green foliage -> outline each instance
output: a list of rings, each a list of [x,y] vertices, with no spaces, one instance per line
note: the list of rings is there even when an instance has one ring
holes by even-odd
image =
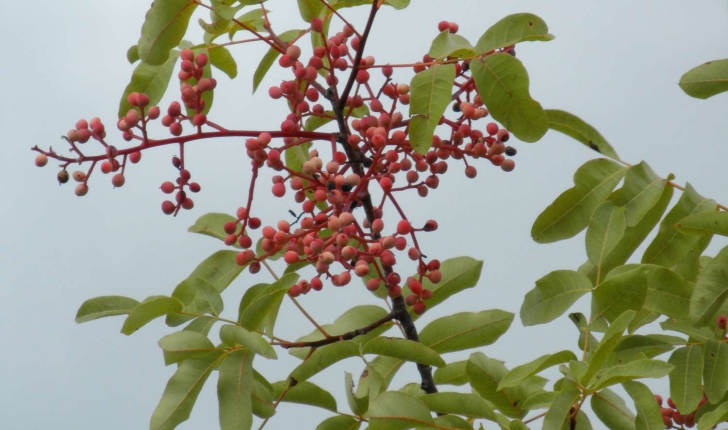
[[[681,78],[679,84],[681,89],[690,96],[701,99],[706,99],[723,92],[728,91],[728,59],[721,59],[707,62],[688,71]]]
[[[485,57],[481,60],[472,60],[470,65],[475,83],[478,91],[492,117],[498,121],[519,139],[528,142],[534,142],[540,139],[547,131],[549,122],[546,113],[539,103],[531,98],[529,91],[529,76],[520,60],[506,53],[497,53]]]
[[[410,144],[418,153],[423,154],[431,147],[435,129],[451,100],[452,86],[455,76],[455,65],[444,65],[434,66],[415,75],[410,84],[411,92],[410,113]]]
[[[520,13],[507,16],[503,18],[493,25],[481,36],[476,45],[476,49],[478,53],[484,53],[492,50],[509,46],[520,42],[529,41],[546,41],[553,40],[554,36],[548,33],[548,28],[545,22],[537,16],[529,13]]]
[[[505,17],[486,30],[474,46],[462,35],[442,30],[432,42],[428,54],[434,61],[411,78],[409,118],[391,128],[406,128],[411,146],[419,155],[430,151],[438,124],[451,125],[442,117],[453,99],[461,101],[462,87],[473,84],[491,116],[521,141],[536,142],[551,128],[608,157],[589,160],[573,174],[574,186],[557,197],[535,220],[530,236],[541,244],[572,238],[585,230],[585,263],[578,268],[554,270],[539,279],[525,297],[519,312],[523,326],[546,324],[564,315],[579,299],[590,293],[590,318],[578,312],[567,315],[577,328],[577,350],[552,351],[535,358],[525,342],[523,364],[507,363],[487,356],[479,349],[495,342],[510,328],[515,314],[497,309],[438,316],[422,328],[413,325],[419,316],[399,298],[387,302],[388,307],[365,304],[338,310],[339,318],[289,342],[274,335],[281,305],[315,258],[288,265],[280,277],[268,265],[273,283],[245,282],[238,307],[227,318],[222,293],[246,268],[235,263],[239,249],[218,251],[206,259],[178,284],[170,296],[154,295],[142,301],[120,296],[102,296],[85,301],[76,314],[78,324],[107,316],[126,315],[121,331],[128,335],[163,315],[168,326],[186,326],[159,339],[165,364],[177,366],[151,419],[150,429],[173,429],[186,420],[207,378],[217,370],[220,429],[251,429],[255,417],[268,420],[283,403],[318,407],[338,414],[318,424],[320,430],[359,429],[364,422],[371,430],[484,428],[483,419],[506,429],[591,429],[592,424],[581,406],[588,400],[595,416],[609,429],[664,429],[660,407],[643,379],[668,377],[671,397],[681,414],[693,414],[702,430],[728,420],[728,344],[717,317],[728,314],[728,246],[712,257],[702,255],[715,235],[728,236],[728,218],[725,209],[687,184],[678,201],[668,210],[676,186],[673,175],[660,176],[645,162],[626,164],[596,128],[569,112],[544,108],[529,94],[530,76],[511,48],[519,42],[553,40],[544,20],[524,12]],[[182,39],[198,2],[185,0],[155,1],[147,13],[139,42],[126,52],[130,64],[137,63],[119,105],[120,118],[131,109],[126,97],[132,92],[145,93],[153,106],[161,100],[172,78],[180,48],[209,55],[203,76],[212,77],[212,66],[234,79],[240,70],[229,44],[213,42],[226,33],[232,42],[238,30],[263,35],[271,45],[253,73],[253,93],[291,42],[311,32],[311,45],[330,49],[329,26],[340,10],[360,6],[374,12],[381,4],[404,10],[410,0],[388,0],[373,4],[368,0],[297,0],[298,10],[306,24],[321,18],[323,32],[302,29],[274,33],[268,23],[269,10],[258,0],[210,0],[210,22],[200,19],[204,42],[196,45]],[[421,265],[418,274],[432,297],[424,300],[429,312],[455,294],[478,285],[484,263],[468,256],[442,261],[440,282],[431,282]],[[706,98],[727,91],[728,59],[703,64],[684,74],[679,85],[691,97]],[[339,411],[335,396],[309,380],[333,365],[352,357],[362,371],[355,383],[351,372],[344,372],[345,395],[353,416]],[[277,346],[303,361],[286,371],[272,384],[254,368],[254,356],[277,360]],[[285,137],[285,175],[299,173],[314,147],[307,137]],[[238,218],[212,212],[200,217],[187,231],[225,240],[224,225]],[[303,114],[303,131],[308,137],[337,118],[334,109],[319,114]],[[376,237],[374,231],[359,241],[350,240],[366,263],[388,274],[388,269],[365,249]],[[389,388],[400,368],[417,364],[422,381],[409,381],[397,391]],[[377,117],[366,105],[343,111],[347,118]],[[337,235],[335,228],[315,220],[321,239]],[[551,383],[540,374],[557,366],[563,377]],[[469,359],[448,362],[444,353],[469,351]],[[455,72],[469,67],[473,79],[465,84]],[[213,103],[211,90],[202,94],[206,113]],[[439,392],[428,385],[426,369],[436,366],[432,379]],[[325,173],[303,180],[328,185]],[[220,322],[217,346],[210,338],[211,328]],[[288,248],[281,247],[266,260],[277,261]],[[329,58],[323,58],[322,77],[331,73]],[[355,68],[335,72],[344,83]],[[387,301],[384,282],[374,295]],[[326,249],[339,254],[343,245],[328,244]],[[357,202],[366,199],[367,187],[360,187]],[[382,165],[363,166],[382,176]],[[462,386],[461,392],[445,392],[446,385]],[[300,235],[292,248],[308,246]],[[400,282],[404,298],[414,292]],[[626,393],[631,406],[618,393],[618,384]],[[291,105],[299,102],[296,95],[285,95]],[[659,223],[659,229],[649,243],[644,242]],[[322,280],[332,275],[325,269],[318,270]],[[307,84],[300,79],[296,85],[303,91]],[[312,189],[297,198],[312,198]],[[260,241],[254,253],[264,255]],[[643,255],[632,255],[642,246]],[[346,136],[332,134],[332,141]]]
[[[141,62],[153,65],[162,65],[170,56],[170,50],[178,45],[186,33],[190,18],[198,4],[187,0],[170,0],[162,2],[153,2],[146,16],[141,32],[141,36],[137,45]]]
[[[558,131],[567,135],[582,143],[591,149],[599,153],[614,159],[619,159],[618,155],[611,145],[606,140],[595,128],[578,117],[565,111],[553,109],[547,109],[546,112],[549,122],[549,128]]]

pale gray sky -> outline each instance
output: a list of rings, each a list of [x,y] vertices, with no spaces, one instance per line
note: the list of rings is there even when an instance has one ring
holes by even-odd
[[[156,187],[175,176],[168,159],[177,151],[168,147],[144,153],[142,162],[129,170],[124,188],[112,190],[109,178],[95,173],[88,197],[75,198],[72,186],[57,187],[54,167],[35,168],[30,146],[64,148],[59,138],[80,119],[98,116],[113,126],[120,96],[133,70],[124,57],[128,47],[135,43],[150,0],[42,2],[9,2],[0,8],[0,36],[5,42],[2,117],[7,126],[2,161],[5,194],[0,212],[4,233],[0,248],[0,335],[4,346],[0,358],[0,416],[5,429],[55,428],[124,430],[145,428],[174,366],[165,367],[156,340],[173,331],[158,320],[130,337],[118,334],[123,319],[114,317],[76,326],[73,319],[79,304],[93,296],[117,294],[141,299],[153,294],[168,294],[202,260],[223,244],[185,231],[204,212],[233,212],[246,198],[248,176],[242,141],[204,142],[189,146],[189,160],[194,178],[203,186],[194,210],[170,219],[158,209],[164,196]],[[517,53],[531,75],[531,94],[546,107],[569,110],[597,127],[627,162],[646,160],[659,175],[676,174],[678,183],[691,182],[701,194],[728,204],[726,95],[700,102],[683,94],[676,84],[682,73],[705,61],[728,57],[728,6],[725,1],[688,2],[676,0],[589,2],[565,1],[414,0],[405,11],[385,10],[377,21],[369,49],[379,62],[417,61],[427,51],[439,20],[458,21],[461,34],[475,42],[487,27],[509,13],[532,12],[543,18],[556,38],[553,42],[522,44]],[[575,168],[597,155],[561,134],[550,132],[536,144],[518,143],[517,169],[509,175],[482,163],[476,180],[468,180],[453,166],[429,199],[403,198],[415,220],[437,219],[440,229],[422,239],[427,256],[443,259],[465,254],[485,261],[480,284],[423,317],[417,326],[448,313],[498,308],[518,313],[524,294],[532,288],[535,280],[555,269],[575,269],[584,261],[583,234],[563,243],[539,246],[530,240],[530,225],[543,208],[570,185]],[[283,108],[262,93],[251,97],[251,75],[265,48],[258,45],[244,45],[234,51],[241,72],[234,82],[218,73],[219,88],[211,117],[229,127],[275,129]],[[546,353],[576,347],[576,331],[565,315],[552,324],[524,329],[517,318],[508,334],[482,351],[512,367]],[[301,302],[322,322],[329,322],[352,305],[377,302],[355,281],[349,287],[307,295]],[[330,413],[284,403],[267,428],[312,428]],[[214,375],[201,395],[189,421],[181,429],[217,427],[217,409]],[[359,374],[362,362],[349,359],[312,380],[335,393],[341,411],[348,411],[343,390],[343,371]],[[279,30],[302,27],[293,1],[270,0],[273,24]],[[282,338],[294,338],[311,330],[286,302],[279,325]],[[283,379],[297,361],[281,353],[279,362],[256,361],[260,371],[272,381]],[[225,292],[227,315],[234,315],[240,295],[256,279],[243,275]],[[289,202],[265,200],[269,223],[286,216]],[[395,389],[418,378],[413,365],[406,366],[391,387]],[[362,22],[364,10],[346,12],[356,22]],[[278,81],[275,66],[262,89]],[[718,237],[709,250],[712,254],[726,243]],[[572,309],[588,312],[588,301],[582,300]]]

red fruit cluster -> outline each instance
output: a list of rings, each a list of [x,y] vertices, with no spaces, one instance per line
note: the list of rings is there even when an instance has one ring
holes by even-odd
[[[433,220],[414,222],[397,201],[397,192],[415,192],[423,198],[439,187],[440,179],[453,165],[463,165],[466,176],[473,179],[479,174],[473,162],[483,158],[507,172],[515,168],[516,149],[507,145],[510,133],[493,122],[478,122],[489,115],[469,73],[469,62],[461,59],[435,60],[424,54],[422,61],[406,66],[420,72],[444,62],[454,64],[457,79],[453,82],[454,118],[441,117],[440,130],[425,153],[417,152],[410,142],[409,121],[400,110],[410,103],[410,85],[393,80],[395,66],[377,64],[373,56],[363,56],[363,38],[348,24],[335,34],[325,33],[323,22],[314,18],[310,29],[325,41],[314,47],[311,57],[305,59],[296,43],[279,46],[278,64],[290,73],[289,79],[269,88],[269,97],[287,101],[289,112],[276,131],[255,133],[230,131],[207,120],[204,95],[217,87],[216,79],[204,77],[209,61],[208,55],[187,49],[181,50],[179,71],[181,103],[174,100],[160,120],[172,136],[182,136],[184,120],[193,123],[195,139],[204,138],[203,125],[215,129],[216,135],[245,136],[245,151],[251,163],[252,176],[247,204],[238,209],[236,220],[225,224],[225,244],[240,246],[237,262],[256,274],[265,259],[280,255],[288,265],[311,264],[318,274],[291,287],[290,296],[321,290],[325,279],[335,286],[346,286],[355,276],[365,279],[366,288],[374,291],[386,286],[389,297],[401,297],[405,288],[405,301],[417,315],[423,313],[432,292],[422,286],[425,281],[435,284],[441,282],[440,262],[423,254],[417,239],[420,233],[435,231],[439,225]],[[98,119],[78,122],[65,138],[79,157],[74,159],[39,150],[35,161],[38,166],[46,165],[49,156],[65,163],[57,179],[63,184],[70,178],[65,168],[72,162],[92,161],[88,172],[74,172],[73,177],[79,184],[75,193],[82,196],[88,192],[87,179],[98,162],[102,173],[115,173],[111,183],[116,187],[124,186],[126,161],[139,163],[143,149],[172,142],[179,145],[179,155],[171,159],[179,177],[160,186],[163,193],[174,196],[161,204],[164,214],[177,214],[180,209],[190,209],[195,205],[188,194],[200,191],[185,165],[184,146],[187,138],[154,141],[147,136],[147,124],[162,115],[146,94],[130,93],[126,99],[131,108],[116,124],[125,141],[140,140],[140,146],[119,150],[105,142],[106,129]],[[281,220],[269,226],[253,215],[252,204],[259,172],[264,167],[276,172],[269,192],[277,198],[293,195],[298,214],[295,220]],[[416,275],[404,281],[395,269],[399,252],[417,265]],[[106,149],[103,156],[85,157],[76,145],[94,138]],[[338,133],[310,132],[326,121],[338,125]],[[437,26],[440,31],[458,32],[458,24],[444,21]],[[383,215],[388,210],[397,214],[399,220],[385,225]],[[323,140],[328,146],[313,150],[310,141]],[[251,236],[251,231],[260,229],[260,238]],[[259,240],[260,248],[253,248],[254,240]]]
[[[660,408],[662,416],[663,422],[667,428],[691,428],[695,427],[695,415],[698,409],[706,403],[707,403],[707,399],[704,393],[696,410],[686,414],[681,414],[677,409],[671,397],[667,399],[667,407],[663,407],[663,398],[659,395],[655,395],[656,400]]]

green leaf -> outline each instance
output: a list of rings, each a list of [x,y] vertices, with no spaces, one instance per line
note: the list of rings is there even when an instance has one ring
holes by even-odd
[[[513,320],[514,314],[499,310],[487,310],[476,313],[466,312],[456,314],[438,319],[427,325],[420,333],[420,342],[438,353],[444,353],[469,349],[492,344],[502,335],[506,332]]]
[[[210,330],[218,320],[210,316],[202,316],[193,319],[183,330],[196,332],[207,336]]]
[[[507,53],[497,53],[486,57],[481,60],[475,59],[470,62],[471,71],[478,93],[485,104],[491,116],[500,123],[519,139],[526,142],[536,142],[545,134],[549,126],[549,120],[542,106],[536,101],[532,99],[529,90],[529,78],[526,69],[518,59]]]
[[[707,234],[717,234],[723,236],[728,236],[728,212],[720,211],[703,212],[688,216],[680,220],[674,227],[683,234],[696,234],[700,235]]]
[[[360,382],[357,391],[358,397],[354,392],[354,384],[352,374],[348,372],[345,372],[344,378],[347,402],[352,413],[358,416],[363,416],[368,411],[369,399],[369,390],[368,381],[369,373],[365,369],[360,377]]]
[[[360,355],[359,345],[351,341],[340,341],[333,344],[318,348],[309,358],[294,369],[290,376],[292,378],[299,383],[304,381],[323,370],[336,363],[344,359]]]
[[[217,391],[219,406],[219,417],[221,430],[247,430],[251,428],[252,424],[253,407],[251,397],[253,393],[254,379],[253,360],[255,355],[250,351],[241,349],[230,352],[220,364]]]
[[[655,396],[646,385],[635,381],[629,381],[622,384],[622,385],[633,400],[637,414],[635,421],[637,430],[660,429],[664,427],[660,407],[655,400]]]
[[[589,260],[595,265],[599,267],[609,254],[616,246],[622,238],[626,228],[625,215],[625,211],[623,207],[617,207],[610,201],[605,201],[597,208],[591,218],[586,234],[586,249]]]
[[[417,363],[439,367],[444,367],[446,364],[439,354],[432,349],[419,342],[401,338],[381,337],[377,337],[362,345],[361,350],[361,354],[374,354],[397,358]]]
[[[139,56],[144,64],[159,65],[168,60],[170,50],[178,45],[186,32],[191,17],[198,4],[187,0],[168,0],[161,2],[154,2],[146,15],[138,45]]]
[[[203,386],[219,359],[211,354],[199,359],[192,359],[183,361],[169,380],[160,401],[152,415],[150,422],[150,430],[172,430],[179,424],[187,420]]]
[[[180,311],[182,308],[182,303],[178,300],[174,298],[165,296],[150,296],[141,303],[134,307],[125,320],[121,330],[122,334],[130,335],[149,322],[157,318],[167,314]]]
[[[523,408],[531,410],[540,409],[546,409],[550,406],[557,394],[558,393],[553,392],[541,391],[533,394],[524,400],[521,404]]]
[[[619,159],[617,153],[604,137],[592,126],[576,116],[563,110],[547,109],[546,112],[549,122],[549,128],[565,134],[580,142],[591,149],[597,152],[613,159]]]
[[[290,273],[284,275],[278,280],[264,289],[248,303],[243,307],[242,301],[239,316],[239,321],[243,328],[252,331],[256,330],[263,322],[268,313],[276,309],[291,286],[297,282],[299,275],[295,273]]]
[[[454,429],[473,430],[473,425],[464,419],[458,416],[454,415],[442,415],[434,418],[434,423],[441,428]]]
[[[320,423],[316,428],[316,430],[359,430],[361,423],[355,419],[351,417],[347,416],[335,416],[327,419]]]
[[[546,369],[555,365],[567,362],[578,359],[572,351],[564,350],[556,353],[544,355],[528,363],[516,367],[510,370],[501,380],[498,386],[498,390],[508,387],[515,387],[519,385],[528,378]]]
[[[643,359],[633,361],[623,365],[612,366],[597,375],[598,381],[592,389],[599,390],[608,386],[636,379],[647,378],[661,378],[668,374],[674,369],[673,365],[664,362],[660,360]]]
[[[595,159],[587,162],[578,169],[574,175],[574,186],[560,195],[556,200],[539,215],[534,224],[531,231],[532,238],[539,243],[549,243],[575,236],[587,226],[592,215],[597,208],[609,195],[626,172],[626,168],[606,159]]]
[[[621,315],[610,325],[593,353],[589,358],[587,367],[583,375],[579,376],[579,382],[583,385],[588,385],[592,383],[595,376],[602,367],[616,347],[620,340],[624,331],[635,314],[635,311],[627,311]]]
[[[591,279],[594,285],[599,285],[606,276],[611,270],[624,264],[632,255],[654,228],[661,219],[671,200],[674,189],[669,186],[665,186],[659,201],[637,225],[633,227],[627,227],[623,237],[613,250],[602,263],[599,268],[590,262],[585,263],[578,271],[584,274]],[[615,194],[612,194],[609,199],[619,206],[626,204],[625,200],[614,198]],[[668,179],[673,178],[669,175]]]
[[[238,71],[237,64],[230,52],[226,47],[214,45],[209,47],[208,48],[208,52],[210,64],[227,75],[232,79],[236,78]]]
[[[277,354],[271,345],[263,339],[260,334],[251,332],[241,327],[229,324],[221,326],[219,335],[221,340],[230,346],[243,346],[252,352],[269,359],[277,359]]]
[[[503,377],[509,372],[502,362],[486,357],[483,353],[472,353],[468,361],[466,369],[472,387],[480,396],[491,403],[494,407],[507,416],[513,418],[522,418],[529,411],[521,407],[521,401],[525,399],[527,395],[525,388],[522,386],[506,388],[502,390],[498,390],[498,386]]]
[[[714,338],[712,331],[707,328],[697,328],[688,322],[671,318],[659,324],[663,330],[668,330],[680,332],[689,336],[700,342],[706,342]]]
[[[263,79],[273,64],[281,53],[277,49],[270,48],[257,67],[253,76],[253,92],[254,94]],[[306,30],[289,30],[277,35],[283,42],[289,42],[293,40]]]
[[[333,324],[325,324],[320,326],[331,336],[339,336],[349,332],[363,328],[387,316],[388,312],[383,308],[373,305],[361,305],[348,310],[335,320]],[[362,343],[380,335],[385,331],[392,327],[393,322],[388,322],[364,335],[355,337],[352,341],[356,343]],[[324,336],[317,328],[307,335],[299,338],[295,342],[309,342],[324,339]],[[297,348],[291,350],[289,353],[303,360],[310,353],[310,348]]]
[[[704,212],[714,212],[718,206],[715,201],[700,196],[688,182],[680,199],[664,218],[660,226],[658,234],[648,247],[643,256],[642,262],[668,267],[675,265],[699,242],[701,236],[685,235],[680,233],[672,226],[689,215]]]
[[[178,284],[171,296],[182,303],[184,311],[193,314],[202,314],[206,313],[217,316],[223,311],[224,304],[222,298],[216,288],[208,282],[201,278],[197,277],[189,277]],[[167,314],[166,324],[170,326],[177,326],[194,318],[194,316],[178,314]]]
[[[711,404],[716,404],[725,396],[728,391],[728,344],[725,342],[717,342],[713,340],[709,340],[705,346],[704,355],[703,378],[705,389],[705,394]]]
[[[724,247],[705,268],[699,276],[690,301],[690,314],[691,320],[697,326],[709,326],[716,323],[714,322],[719,315],[722,307],[728,297],[728,247]]]
[[[635,422],[636,418],[633,413],[629,410],[624,400],[619,395],[606,388],[594,393],[591,397],[591,407],[597,417],[611,430],[631,430],[635,429]],[[656,403],[653,396],[652,401]]]
[[[310,23],[313,19],[321,16],[324,9],[324,4],[317,0],[298,0],[298,6],[301,17],[305,22]]]
[[[410,118],[409,128],[410,144],[415,151],[420,154],[426,153],[431,146],[434,132],[452,98],[453,84],[455,77],[455,66],[451,64],[445,65],[435,65],[415,75],[410,84]]]
[[[579,331],[578,345],[579,349],[588,353],[592,353],[596,349],[600,342],[594,337],[589,328],[588,320],[582,313],[572,313],[567,316],[572,321]]]
[[[243,30],[249,31],[253,30],[259,33],[268,31],[264,28],[265,22],[264,14],[262,8],[252,10],[237,17],[234,22],[231,22],[228,28],[228,36],[231,42],[237,32]]]
[[[119,105],[118,117],[123,118],[132,107],[127,100],[127,96],[133,92],[142,93],[148,96],[150,101],[149,106],[157,105],[161,100],[167,88],[172,77],[177,60],[179,51],[173,49],[162,63],[155,65],[143,62],[136,66],[132,74],[130,82],[127,85],[121,97]]]
[[[251,397],[253,414],[264,419],[271,417],[275,414],[275,408],[273,404],[274,400],[275,400],[272,386],[262,375],[253,369],[253,384]]]
[[[140,60],[138,46],[135,44],[130,47],[127,51],[127,59],[130,64],[134,64],[136,62]]]
[[[701,430],[705,430],[714,428],[718,423],[728,420],[728,401],[719,407],[712,411],[704,414],[698,421],[698,428]]]
[[[648,265],[635,265],[626,268],[617,273],[613,271],[599,287],[592,292],[591,321],[601,316],[611,322],[626,311],[631,310],[637,311],[641,309],[645,301],[647,293],[647,278],[656,269]]]
[[[617,355],[617,360],[623,362],[630,361],[636,357],[644,357],[651,358],[672,350],[675,344],[684,342],[684,338],[664,335],[630,335],[622,337],[614,350]]]
[[[120,296],[100,296],[84,301],[77,312],[75,320],[78,324],[109,316],[124,315],[131,313],[134,308],[139,305],[138,301],[131,298]]]
[[[237,264],[235,258],[238,251],[226,250],[222,250],[216,252],[199,264],[189,276],[190,279],[200,278],[211,284],[220,292],[224,291],[227,287],[242,271],[244,267]]]
[[[429,394],[418,398],[423,401],[430,410],[434,412],[445,414],[463,415],[472,418],[484,418],[493,421],[497,421],[493,409],[480,397],[474,394],[470,394],[450,392],[441,392],[439,393]]]
[[[447,57],[455,58],[472,57],[476,54],[475,49],[466,38],[457,34],[453,34],[446,30],[441,32],[433,41],[428,54],[431,57],[435,59],[443,59]]]
[[[591,282],[585,276],[571,270],[556,270],[537,280],[535,288],[527,293],[520,311],[521,320],[525,327],[549,322],[560,316],[583,295],[592,290]]]
[[[466,370],[467,362],[465,360],[446,364],[447,366],[436,369],[433,376],[435,384],[440,385],[446,384],[459,386],[468,383],[469,379]]]
[[[645,216],[657,203],[660,199],[662,192],[667,185],[667,179],[662,178],[655,174],[648,164],[643,161],[636,165],[629,167],[625,176],[624,186],[615,192],[609,199],[620,207],[624,207],[626,224],[627,227],[633,227],[639,223]]]
[[[683,414],[687,414],[697,409],[702,396],[702,386],[701,382],[703,374],[703,363],[702,350],[699,345],[691,345],[674,350],[668,362],[675,367],[669,376],[670,386],[670,395],[678,410]]]
[[[193,331],[179,331],[163,337],[159,340],[158,344],[163,351],[165,365],[181,362],[188,359],[198,358],[216,350],[214,346],[207,336]]]
[[[722,59],[707,62],[690,70],[683,75],[679,81],[679,85],[684,92],[693,98],[706,99],[722,92],[728,91],[728,59]]]
[[[538,16],[528,13],[519,13],[506,16],[497,22],[492,26],[481,36],[476,45],[476,50],[478,54],[492,51],[490,50],[506,47],[520,42],[529,41],[546,41],[553,40],[554,36],[548,33],[548,28],[545,22]]]
[[[469,257],[458,257],[442,261],[440,269],[442,275],[442,280],[435,285],[426,278],[423,279],[423,288],[432,291],[432,297],[427,300],[427,309],[430,310],[455,294],[475,286],[480,278],[483,262]],[[403,288],[403,296],[409,292],[408,288]],[[416,314],[413,318],[417,318]]]
[[[644,309],[662,314],[669,317],[684,319],[689,319],[690,300],[693,290],[693,286],[673,271],[659,266],[652,266],[656,269],[652,271],[647,278],[647,293],[644,305]]]
[[[335,412],[337,411],[337,406],[336,401],[330,393],[311,382],[305,381],[298,383],[290,389],[289,387],[283,396],[283,392],[287,387],[285,381],[280,381],[272,384],[275,398],[281,398],[283,402],[295,403],[318,407]]]
[[[380,394],[375,400],[371,402],[369,409],[369,430],[402,430],[416,427],[434,428],[433,422],[430,411],[422,400],[416,398],[400,392],[391,392],[387,391]]]
[[[543,424],[543,429],[562,429],[569,428],[572,407],[576,402],[580,395],[579,389],[570,383],[563,384],[561,392],[555,397],[544,419]]]

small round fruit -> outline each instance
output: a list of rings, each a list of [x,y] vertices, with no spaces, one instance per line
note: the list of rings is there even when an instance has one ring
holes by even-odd
[[[118,188],[123,186],[125,182],[125,178],[123,174],[120,173],[115,175],[112,178],[112,184],[113,186]]]
[[[35,165],[38,167],[42,167],[46,165],[48,161],[48,157],[44,154],[38,154],[35,159]]]
[[[70,176],[68,172],[66,170],[62,170],[58,173],[57,178],[59,184],[64,184],[68,182]]]
[[[75,194],[80,197],[84,196],[87,194],[88,190],[88,186],[86,184],[80,183],[82,184],[78,184],[75,189]]]
[[[176,207],[174,203],[168,200],[162,203],[162,209],[163,213],[168,214],[166,215],[172,214],[175,210]]]
[[[424,303],[425,302],[419,301],[413,305],[413,312],[417,315],[422,315],[426,311],[426,307]]]
[[[722,330],[726,330],[728,319],[725,315],[722,315],[717,318],[716,323],[717,327]]]

